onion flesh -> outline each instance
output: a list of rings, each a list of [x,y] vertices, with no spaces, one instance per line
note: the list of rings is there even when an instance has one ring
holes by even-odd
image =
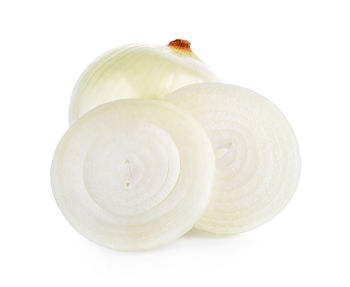
[[[76,230],[89,239],[103,246],[120,250],[139,250],[152,248],[176,239],[192,228],[205,209],[209,201],[215,166],[215,158],[207,135],[197,122],[177,107],[165,102],[150,100],[129,100],[120,100],[105,104],[87,113],[71,126],[58,145],[53,159],[51,171],[51,180],[53,192],[58,205],[66,218]]]
[[[70,124],[74,123],[77,119],[88,111],[104,103],[123,98],[162,99],[175,90],[189,84],[201,82],[210,82],[217,81],[217,78],[208,68],[190,49],[190,43],[181,39],[182,43],[187,43],[187,48],[175,41],[165,46],[158,46],[137,44],[120,47],[104,54],[87,67],[76,84],[71,97],[69,116]]]
[[[284,208],[295,192],[299,180],[300,170],[300,158],[298,145],[294,133],[285,117],[277,107],[265,98],[247,89],[233,85],[214,83],[191,85],[180,89],[171,94],[166,100],[182,108],[189,113],[202,125],[211,140],[216,156],[216,170],[212,197],[207,209],[195,226],[200,229],[219,234],[235,234],[250,230],[270,220]]]

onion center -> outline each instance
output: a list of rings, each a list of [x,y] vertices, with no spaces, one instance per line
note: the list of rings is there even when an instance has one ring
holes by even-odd
[[[140,124],[135,128],[122,128],[116,133],[104,138],[99,138],[90,148],[86,156],[84,163],[84,182],[86,189],[94,201],[102,208],[114,214],[123,215],[137,215],[157,205],[165,199],[175,186],[179,176],[180,170],[180,160],[177,148],[170,136],[163,130],[153,125],[147,124]]]

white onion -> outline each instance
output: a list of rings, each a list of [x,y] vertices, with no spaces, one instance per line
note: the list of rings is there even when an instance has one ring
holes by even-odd
[[[234,234],[250,230],[268,221],[282,210],[291,198],[295,191],[299,180],[300,170],[300,159],[298,145],[294,134],[287,120],[277,107],[268,100],[252,91],[241,87],[225,84],[216,84],[195,84],[180,89],[169,96],[167,100],[193,115],[206,131],[212,143],[216,156],[216,171],[212,198],[204,214],[195,226],[200,229],[219,234]]]
[[[72,125],[60,142],[55,153],[51,170],[51,179],[54,195],[58,205],[66,218],[76,230],[89,239],[99,244],[110,248],[122,250],[138,250],[151,248],[176,239],[192,228],[195,222],[199,219],[208,203],[215,169],[215,158],[207,135],[197,122],[177,107],[165,102],[150,100],[137,100],[129,99],[107,103],[89,112]]]
[[[208,68],[190,49],[190,43],[184,40],[176,40],[165,46],[141,45],[130,45],[121,47],[111,51],[103,55],[92,63],[84,72],[76,84],[73,93],[71,97],[69,118],[72,125],[78,118],[93,108],[104,103],[123,98],[162,99],[173,91],[183,86],[194,83],[203,82],[217,81],[216,77]]]

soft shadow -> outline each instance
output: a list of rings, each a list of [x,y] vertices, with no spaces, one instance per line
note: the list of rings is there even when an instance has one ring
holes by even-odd
[[[237,236],[227,235],[220,235],[214,234],[196,229],[192,228],[194,229],[192,229],[183,236],[188,238],[205,239],[218,239],[230,237],[235,237]]]

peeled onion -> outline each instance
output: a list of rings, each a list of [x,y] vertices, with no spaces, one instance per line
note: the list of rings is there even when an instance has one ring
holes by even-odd
[[[88,111],[104,103],[123,98],[162,99],[175,90],[186,85],[194,83],[217,81],[216,77],[200,59],[191,51],[189,42],[184,40],[176,40],[165,46],[141,45],[129,45],[120,47],[105,54],[96,60],[86,69],[77,82],[71,97],[69,117],[71,124]]]
[[[281,211],[290,200],[296,189],[299,180],[300,170],[300,159],[298,145],[294,134],[287,120],[278,108],[268,100],[252,91],[241,87],[225,84],[207,83],[209,84],[195,84],[180,89],[170,95],[166,100],[180,107],[192,115],[202,126],[206,131],[210,139],[216,154],[216,167],[212,198],[205,212],[195,226],[200,229],[219,234],[234,234],[250,230],[268,221]]]
[[[136,100],[130,99],[116,101],[102,105],[84,115],[69,128],[57,147],[52,164],[51,173],[51,180],[53,192],[58,205],[66,218],[76,230],[89,239],[101,245],[118,250],[138,250],[151,248],[178,238],[190,229],[200,217],[208,204],[215,170],[215,158],[207,135],[197,122],[177,107],[165,102],[150,100]]]

